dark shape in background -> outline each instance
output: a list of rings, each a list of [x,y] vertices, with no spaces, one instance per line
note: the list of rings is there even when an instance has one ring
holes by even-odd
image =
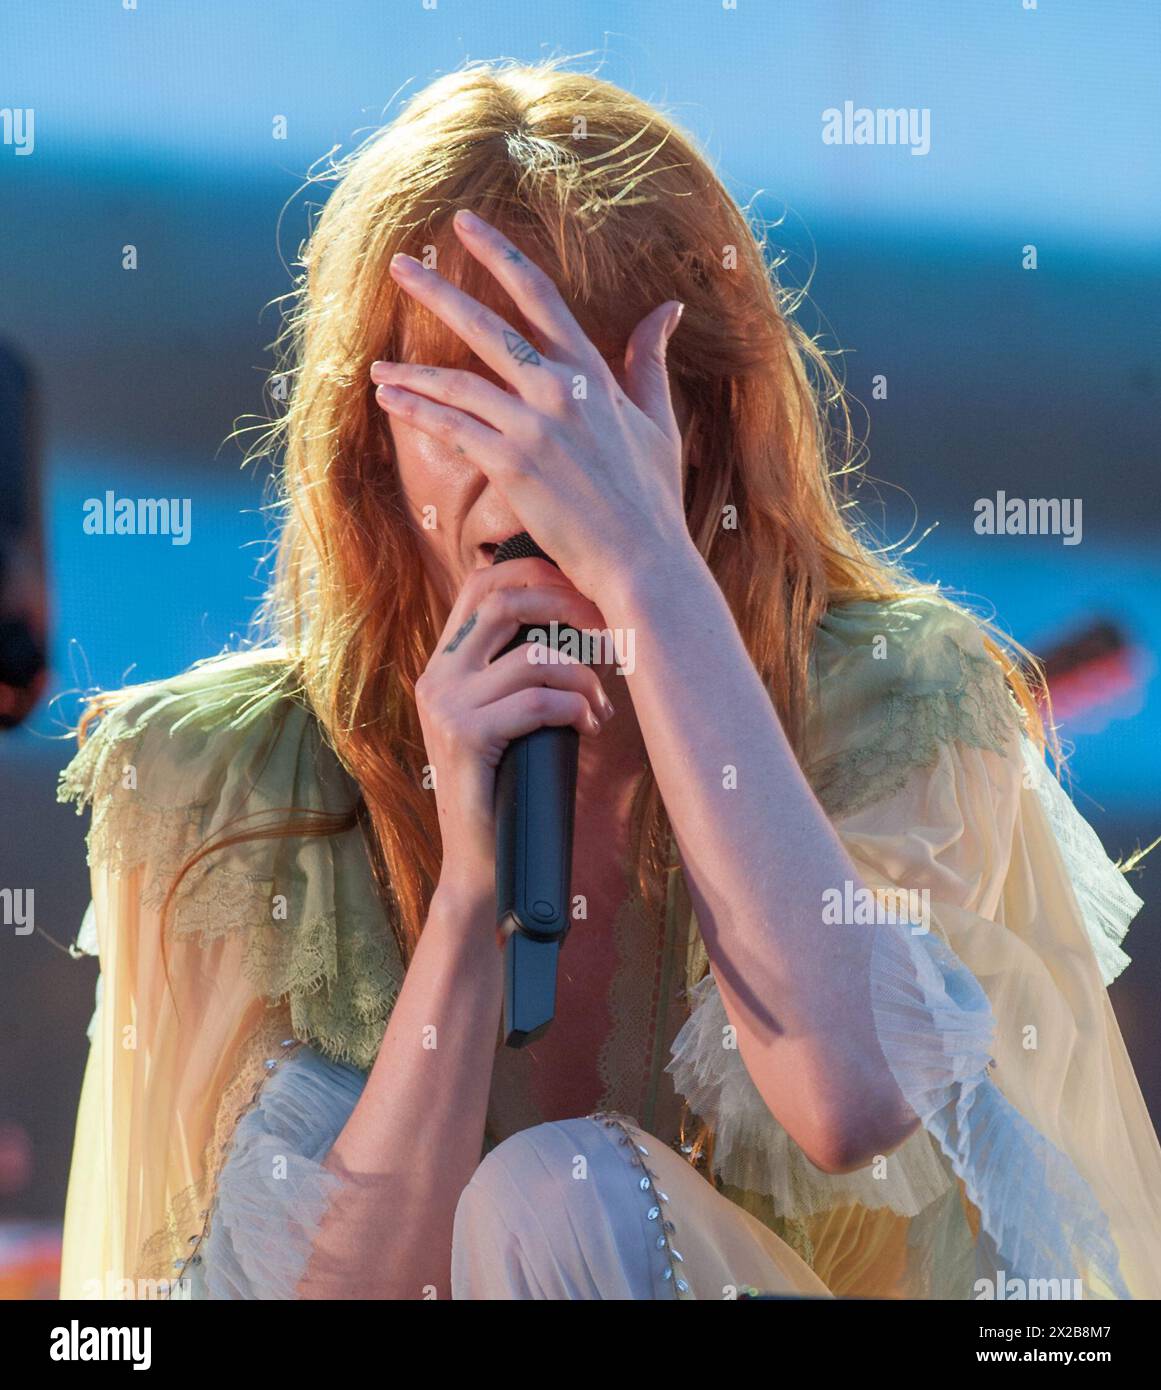
[[[0,731],[20,725],[39,701],[47,685],[46,648],[46,600],[41,522],[39,456],[32,378],[27,364],[4,345],[0,345]]]

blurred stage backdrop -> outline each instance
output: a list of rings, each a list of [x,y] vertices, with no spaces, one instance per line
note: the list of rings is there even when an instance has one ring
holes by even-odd
[[[397,109],[399,97],[468,59],[589,53],[581,65],[662,105],[706,144],[735,196],[778,226],[787,283],[811,286],[803,322],[845,353],[847,384],[865,409],[878,502],[871,513],[888,539],[926,536],[909,557],[915,572],[976,596],[1012,635],[1051,660],[1077,801],[1116,858],[1161,834],[1161,704],[1155,672],[1161,642],[1158,461],[1161,171],[1155,110],[1161,19],[1143,0],[980,0],[969,6],[917,0],[633,0],[437,0],[286,0],[238,5],[235,0],[10,0],[0,15],[0,335],[7,383],[32,381],[36,412],[20,419],[17,390],[5,390],[3,506],[33,552],[37,511],[12,478],[20,456],[39,460],[49,668],[43,698],[21,727],[0,733],[0,888],[35,891],[35,932],[24,934],[6,917],[0,944],[0,1294],[50,1293],[96,965],[66,955],[88,901],[82,821],[53,798],[80,689],[169,675],[242,633],[261,585],[263,475],[240,471],[234,423],[265,408],[262,389],[287,271],[307,226],[301,179],[333,145],[346,150]],[[1134,884],[1150,901],[1126,940],[1134,964],[1110,991],[1155,1120],[1161,1120],[1161,871],[1147,859]],[[190,540],[85,535],[82,504],[105,493],[192,498]],[[846,104],[926,112],[928,147],[824,143],[823,111]],[[976,502],[1006,497],[1082,500],[1080,535],[978,535]]]

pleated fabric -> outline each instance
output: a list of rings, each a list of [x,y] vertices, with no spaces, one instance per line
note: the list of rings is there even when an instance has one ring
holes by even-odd
[[[306,1040],[337,1061],[366,1066],[374,1060],[403,972],[358,827],[327,837],[240,838],[287,822],[291,808],[342,818],[354,808],[360,791],[331,753],[283,655],[262,651],[214,659],[171,679],[124,690],[61,775],[58,798],[93,810],[87,840],[93,898],[75,948],[99,956],[101,969],[74,1142],[63,1235],[61,1292],[67,1298],[151,1298],[186,1289],[195,1272],[215,1186],[237,1126],[291,1047]],[[183,866],[206,844],[216,847],[179,882],[163,932],[162,905]]]
[[[255,1106],[239,1120],[229,1156],[218,1183],[213,1217],[201,1246],[197,1271],[204,1279],[205,1296],[214,1299],[295,1299],[306,1276],[324,1214],[335,1207],[344,1180],[324,1166],[324,1160],[349,1118],[365,1084],[365,1074],[352,1066],[331,1062],[304,1046],[282,1064],[279,1074],[264,1086]]]

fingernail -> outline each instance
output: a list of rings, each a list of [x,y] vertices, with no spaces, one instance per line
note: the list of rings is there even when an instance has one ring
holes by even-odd
[[[615,714],[615,709],[607,695],[602,695],[601,704],[602,711],[606,720],[610,719]]]
[[[386,377],[389,373],[392,364],[386,361],[374,361],[370,368],[370,374],[373,379],[380,379]]]
[[[460,209],[454,214],[454,219],[457,224],[470,231],[476,231],[481,225],[481,220],[473,213],[467,209]]]
[[[397,274],[410,275],[414,274],[419,268],[419,262],[414,258],[402,252],[393,255],[390,264],[391,270]]]
[[[666,337],[667,342],[676,329],[681,319],[685,307],[684,303],[679,303],[671,313],[667,322]]]
[[[602,727],[601,723],[590,710],[588,718],[589,718],[589,725],[594,733],[599,733]]]

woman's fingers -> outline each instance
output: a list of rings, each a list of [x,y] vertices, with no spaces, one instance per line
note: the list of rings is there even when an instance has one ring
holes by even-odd
[[[603,618],[596,606],[565,581],[558,571],[544,560],[516,560],[472,573],[452,610],[436,658],[456,657],[463,668],[482,669],[502,650],[523,625],[546,626],[553,622],[573,627],[602,630]]]
[[[478,619],[464,638],[462,645],[465,660],[478,669],[490,663],[525,625],[548,627],[552,623],[573,627],[592,626],[591,615],[596,611],[589,601],[572,589],[556,586],[543,588],[512,587],[493,590],[483,598],[477,610]]]
[[[486,427],[481,438],[487,437],[490,444],[503,447],[493,432],[516,434],[531,423],[531,411],[519,398],[502,389],[475,372],[401,362],[376,361],[370,369],[371,380],[381,387],[400,388],[474,417]],[[405,400],[387,395],[381,397],[377,390],[376,399],[382,406],[405,418]]]
[[[516,585],[558,587],[570,587],[561,572],[547,560],[537,557],[514,559],[503,563],[474,570],[468,575],[450,611],[439,645],[440,650],[475,610],[486,595],[496,588]]]
[[[410,390],[387,384],[379,384],[375,393],[376,404],[418,430],[440,440],[458,454],[485,457],[497,462],[510,452],[504,435],[488,425],[483,424],[457,409],[442,405]]]
[[[568,307],[555,282],[496,228],[472,212],[462,208],[454,216],[453,225],[465,248],[490,271],[508,293],[527,321],[540,335],[550,354],[562,361],[591,365],[603,360]]]
[[[525,643],[491,662],[485,670],[473,677],[473,698],[481,705],[495,702],[519,690],[541,685],[563,690],[572,690],[584,696],[595,714],[602,723],[613,715],[613,707],[596,672],[584,662],[563,652],[556,651],[543,643]]]
[[[504,380],[509,382],[530,405],[557,405],[568,388],[566,380],[555,366],[498,314],[443,278],[437,271],[425,267],[419,260],[398,252],[390,263],[390,272],[410,295],[423,304],[463,340],[482,361]]]
[[[575,691],[536,686],[512,694],[480,710],[481,731],[485,744],[501,749],[514,739],[546,726],[573,726],[579,733],[592,736],[599,733],[602,726],[585,695]]]

